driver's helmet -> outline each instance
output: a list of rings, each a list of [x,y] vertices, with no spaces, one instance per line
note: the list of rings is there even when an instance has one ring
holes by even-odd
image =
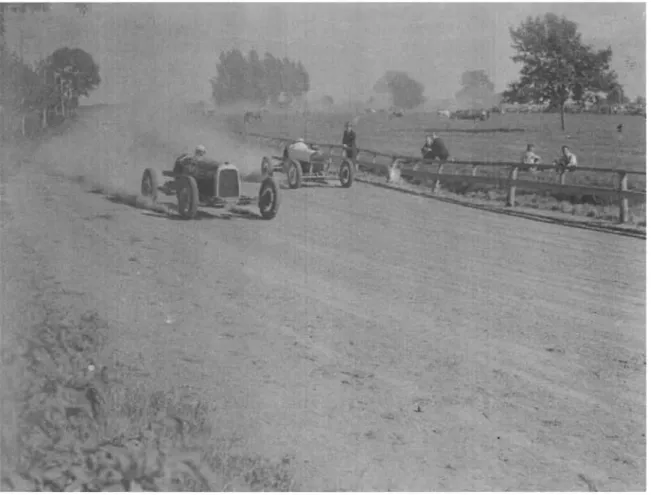
[[[195,156],[204,156],[206,153],[206,148],[202,145],[198,145],[195,149]]]

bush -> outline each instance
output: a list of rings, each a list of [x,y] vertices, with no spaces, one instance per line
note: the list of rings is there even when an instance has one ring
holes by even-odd
[[[11,360],[11,365],[26,372],[28,387],[13,398],[21,405],[17,425],[3,424],[2,489],[14,491],[184,491],[190,488],[194,491],[217,491],[223,488],[220,477],[203,462],[201,450],[187,446],[188,420],[160,406],[152,416],[139,416],[147,420],[130,432],[115,422],[116,412],[134,414],[143,410],[125,410],[124,395],[119,393],[117,383],[107,367],[98,364],[97,351],[101,343],[102,322],[92,313],[83,316],[76,328],[57,322],[46,322],[23,340],[21,352]],[[12,425],[17,440],[11,442]]]

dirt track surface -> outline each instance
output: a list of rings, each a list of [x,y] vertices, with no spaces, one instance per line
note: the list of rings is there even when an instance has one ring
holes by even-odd
[[[325,186],[282,191],[281,213],[271,222],[235,216],[230,219],[206,215],[188,222],[111,201],[48,172],[66,164],[27,162],[12,177],[2,196],[14,230],[44,262],[60,286],[75,292],[74,304],[93,309],[110,322],[114,351],[151,387],[189,389],[215,405],[215,423],[238,451],[271,457],[292,456],[297,485],[303,490],[457,491],[462,490],[588,490],[579,474],[594,482],[599,490],[645,490],[645,243],[638,240],[512,218],[357,184],[351,190]]]

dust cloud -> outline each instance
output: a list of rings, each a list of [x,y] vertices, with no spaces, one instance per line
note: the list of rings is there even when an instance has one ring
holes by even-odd
[[[53,44],[79,47],[91,53],[100,67],[101,85],[88,99],[82,101],[78,122],[68,131],[45,142],[37,152],[36,160],[66,176],[82,177],[111,191],[120,190],[134,193],[139,190],[142,171],[147,167],[163,170],[171,168],[175,157],[203,143],[211,157],[237,164],[244,176],[258,171],[263,152],[244,145],[229,135],[228,119],[241,118],[247,106],[220,108],[216,115],[209,117],[198,110],[201,106],[210,108],[211,95],[210,78],[216,74],[215,66],[220,49],[231,47],[226,39],[223,47],[206,45],[208,27],[224,34],[230,32],[234,6],[223,5],[202,7],[213,12],[212,24],[197,24],[197,15],[190,12],[191,6],[156,4],[93,4],[87,18],[71,16],[65,6],[53,6],[50,20],[38,19],[24,29],[28,50],[37,58],[46,54]],[[43,27],[51,27],[48,46],[43,46]]]

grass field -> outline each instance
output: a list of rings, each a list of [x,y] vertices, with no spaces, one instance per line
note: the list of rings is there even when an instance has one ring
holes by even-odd
[[[399,119],[388,119],[387,115],[373,114],[361,116],[356,127],[359,147],[382,151],[389,151],[418,156],[426,134],[434,131],[444,139],[451,154],[456,160],[507,161],[517,161],[527,143],[535,144],[539,154],[547,164],[560,155],[561,145],[568,145],[577,156],[580,164],[584,166],[636,170],[644,170],[646,161],[646,121],[638,116],[580,114],[566,116],[566,131],[560,130],[560,117],[556,114],[516,114],[494,115],[487,121],[474,123],[470,121],[449,120],[430,113],[414,113]],[[352,115],[316,113],[306,115],[277,113],[265,116],[264,121],[248,124],[248,130],[252,132],[271,133],[327,142],[340,143],[344,122],[352,119]],[[623,131],[620,135],[615,128],[623,123]]]
[[[390,119],[384,114],[361,115],[356,126],[359,148],[415,156],[419,156],[426,134],[434,131],[443,138],[454,160],[466,160],[516,162],[528,143],[534,144],[544,163],[550,163],[559,156],[561,145],[568,145],[577,156],[580,166],[613,169],[644,171],[646,161],[646,121],[638,116],[575,114],[566,116],[566,131],[560,130],[560,117],[556,114],[516,114],[492,115],[489,121],[479,122],[449,120],[430,113],[413,113],[399,119]],[[232,122],[235,130],[274,136],[299,137],[325,143],[340,143],[344,123],[353,118],[352,114],[319,113],[303,114],[286,112],[267,114],[262,121],[251,123],[246,126],[238,120]],[[616,197],[598,198],[577,197],[560,194],[539,194],[519,189],[518,204],[539,209],[556,210],[599,219],[618,219]],[[610,188],[616,187],[618,178],[612,173],[577,172],[568,175],[565,183],[591,185]],[[501,200],[505,192],[479,186],[470,188],[460,183],[442,185],[450,191],[463,194],[485,195],[487,200]],[[632,223],[645,225],[645,204],[631,201],[633,208]],[[646,190],[646,176],[629,176],[629,189]],[[522,178],[546,181],[556,181],[552,171],[535,175],[525,172],[520,174]],[[507,169],[480,168],[478,174],[507,176]],[[455,166],[452,172],[467,173],[461,166]],[[623,133],[618,133],[616,127],[623,124]]]

